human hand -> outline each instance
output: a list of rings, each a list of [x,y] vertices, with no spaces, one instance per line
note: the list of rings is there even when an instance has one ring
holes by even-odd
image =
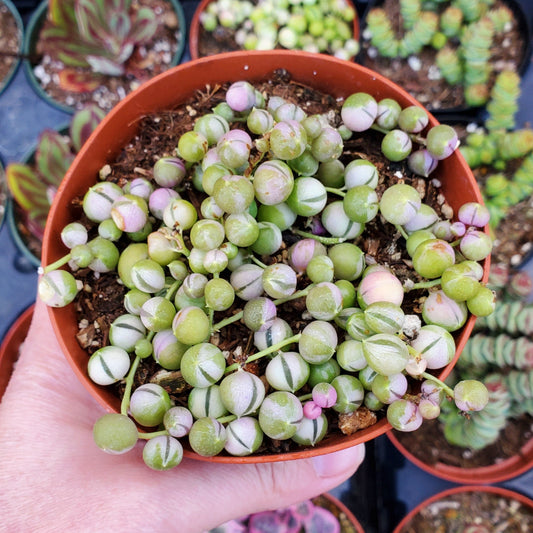
[[[82,386],[69,366],[55,337],[45,305],[37,301],[30,329],[11,380],[0,404],[0,514],[5,531],[44,531],[101,532],[114,531],[197,533],[214,527],[230,519],[267,509],[281,508],[310,498],[338,486],[355,472],[364,458],[364,445],[315,458],[271,463],[234,465],[184,459],[177,469],[166,472],[151,471],[144,463],[139,445],[126,455],[112,456],[104,453],[93,443],[92,430],[95,421],[103,414],[103,410]]]

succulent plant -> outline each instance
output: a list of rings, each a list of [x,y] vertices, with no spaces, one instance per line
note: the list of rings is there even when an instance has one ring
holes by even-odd
[[[309,500],[281,509],[256,513],[225,523],[205,533],[266,533],[274,531],[292,531],[300,533],[339,533],[349,526],[340,522],[339,518],[328,508],[320,503],[320,499],[316,499],[317,504],[314,500]]]
[[[134,8],[131,0],[114,0],[110,1],[98,0],[50,0],[47,15],[47,22],[41,33],[41,39],[53,53],[53,58],[62,62],[67,66],[62,73],[63,83],[71,87],[77,85],[85,91],[92,82],[89,76],[80,80],[81,72],[75,71],[75,67],[90,67],[93,72],[104,75],[115,76],[123,75],[127,70],[126,63],[137,46],[150,40],[157,30],[157,22],[153,11],[147,7]]]
[[[486,2],[482,0],[426,3],[413,0],[402,0],[400,4],[400,24],[401,32],[397,34],[387,13],[382,7],[374,7],[369,10],[366,19],[367,26],[364,35],[373,49],[368,53],[388,58],[406,58],[418,55],[423,48],[434,49],[435,63],[440,74],[450,86],[462,85],[466,104],[472,106],[482,106],[488,101],[490,80],[493,69],[490,60],[495,35],[507,32],[513,20],[512,12],[506,7],[493,7],[493,2]]]
[[[444,402],[439,420],[443,423],[444,437],[452,444],[474,450],[480,450],[496,441],[505,427],[514,418],[524,413],[532,414],[533,400],[533,346],[529,337],[528,327],[524,323],[525,317],[533,312],[533,305],[523,300],[529,293],[518,296],[513,292],[505,289],[512,287],[513,277],[524,278],[526,272],[518,272],[507,277],[507,282],[499,288],[500,299],[497,303],[492,317],[497,317],[496,321],[481,319],[476,325],[476,331],[468,341],[451,378],[451,383],[458,379],[474,378],[481,379],[489,390],[489,401],[483,411],[472,413],[466,417],[457,416],[457,409],[449,402]]]
[[[134,385],[135,374],[143,359],[153,357],[164,370],[177,370],[185,386],[186,402],[193,421],[182,435],[197,454],[208,457],[224,452],[240,456],[254,454],[266,439],[313,446],[325,437],[331,417],[347,420],[360,406],[369,411],[371,420],[386,416],[392,426],[406,432],[418,428],[424,417],[435,418],[444,395],[453,398],[461,412],[482,409],[487,400],[487,388],[473,380],[462,380],[453,390],[426,371],[446,367],[456,354],[453,333],[463,326],[469,313],[484,317],[494,309],[494,293],[484,285],[482,262],[491,252],[491,240],[483,230],[490,216],[482,204],[467,202],[456,212],[455,231],[442,231],[439,238],[431,231],[439,224],[452,227],[450,210],[440,215],[422,200],[420,192],[403,180],[380,188],[379,170],[372,162],[355,157],[334,187],[327,172],[316,178],[321,164],[342,162],[345,139],[374,130],[386,158],[423,177],[457,149],[457,133],[447,125],[428,126],[429,118],[423,109],[402,108],[386,127],[375,124],[379,107],[393,115],[400,105],[376,100],[366,92],[349,95],[332,114],[308,115],[303,108],[241,80],[227,86],[224,99],[179,136],[172,158],[166,154],[138,179],[97,181],[83,196],[83,224],[75,222],[62,230],[61,238],[71,251],[60,260],[44,268],[38,294],[49,306],[66,306],[74,300],[80,281],[76,276],[85,269],[119,278],[126,289],[123,314],[112,321],[108,344],[97,349],[89,358],[88,376],[98,384],[123,383],[121,415],[155,431],[138,436],[151,442],[144,461],[154,469],[169,469],[181,461],[181,445],[175,436],[176,417],[164,414],[173,409],[161,384]],[[368,263],[356,239],[372,224],[384,224],[409,244],[411,273],[398,276],[389,265]],[[249,346],[225,350],[221,341],[234,326],[239,328],[237,336],[250,339]],[[425,291],[420,311],[407,314],[402,306],[408,291]],[[114,451],[122,441],[126,452],[131,443],[129,426],[125,421],[112,441]],[[96,445],[107,451],[110,435],[107,425],[94,427]],[[254,109],[262,109],[267,127],[247,128]],[[406,387],[410,379],[423,380],[421,398]],[[300,305],[301,320],[289,324],[293,305]],[[409,156],[423,148],[423,164]],[[111,178],[112,169],[100,175]]]
[[[15,201],[25,214],[25,222],[31,234],[35,235],[38,239],[42,239],[47,215],[57,189],[76,154],[104,115],[103,111],[96,106],[90,105],[76,113],[73,117],[69,127],[68,136],[55,130],[47,129],[40,134],[35,151],[34,164],[28,163],[10,163],[6,169],[6,177],[9,190]]]
[[[329,0],[321,1],[311,0],[299,5],[283,0],[260,0],[256,3],[245,0],[215,0],[207,5],[200,17],[200,23],[205,31],[212,32],[221,27],[234,32],[236,44],[242,49],[253,50],[266,50],[278,47],[303,50],[319,53],[327,53],[345,59],[352,59],[359,51],[359,43],[353,36],[353,22],[357,16],[355,9],[345,0]]]

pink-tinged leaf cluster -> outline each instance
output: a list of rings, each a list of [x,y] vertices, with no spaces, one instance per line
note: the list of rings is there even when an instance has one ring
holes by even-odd
[[[126,70],[125,65],[137,46],[148,42],[156,33],[158,25],[154,12],[149,8],[143,7],[133,10],[131,0],[52,0],[49,4],[47,23],[43,29],[41,39],[47,42],[54,58],[71,67],[90,67],[93,72],[113,76],[123,75]]]
[[[341,529],[339,521],[329,510],[314,504],[308,500],[284,509],[255,513],[238,520],[232,520],[210,531],[209,533],[326,533],[340,533]]]
[[[29,163],[10,163],[6,169],[6,179],[9,190],[14,200],[24,212],[26,218],[25,223],[29,231],[41,240],[48,212],[58,187],[78,151],[91,133],[105,114],[94,104],[77,112],[73,117],[70,127],[70,137],[54,130],[46,129],[40,134],[33,158]]]

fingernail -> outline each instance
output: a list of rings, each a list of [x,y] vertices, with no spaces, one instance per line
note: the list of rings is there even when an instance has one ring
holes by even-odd
[[[320,478],[334,477],[338,476],[348,471],[355,471],[364,459],[365,453],[364,443],[359,445],[329,454],[318,456],[313,458],[313,465],[316,473]]]

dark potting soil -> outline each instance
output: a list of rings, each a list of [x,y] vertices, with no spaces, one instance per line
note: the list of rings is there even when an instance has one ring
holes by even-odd
[[[360,62],[365,66],[376,71],[395,82],[407,91],[429,109],[436,112],[446,110],[464,109],[468,107],[464,99],[462,85],[450,85],[442,78],[437,76],[437,68],[435,64],[435,58],[437,51],[433,47],[425,46],[421,52],[409,58],[388,58],[377,56],[370,51],[371,47],[369,40],[365,40],[363,31],[361,42]],[[526,53],[527,40],[530,36],[523,34],[522,22],[515,18],[511,29],[500,35],[495,35],[490,60],[493,70],[489,83],[490,87],[497,74],[503,70],[511,69],[518,71]],[[386,0],[375,3],[386,11],[397,36],[402,37],[401,18],[398,0]],[[510,6],[505,0],[496,0],[493,7]]]
[[[15,63],[18,59],[16,55],[19,51],[21,45],[19,31],[16,21],[11,12],[4,3],[0,0],[0,90],[2,89]]]
[[[33,70],[43,89],[52,99],[64,105],[78,109],[91,102],[98,104],[101,108],[107,111],[133,90],[149,79],[163,72],[171,67],[172,60],[181,40],[185,38],[185,28],[179,28],[179,20],[170,2],[165,0],[133,0],[132,9],[136,10],[142,7],[150,7],[156,15],[158,20],[158,30],[150,42],[140,46],[136,46],[132,55],[126,65],[126,73],[121,76],[111,76],[99,74],[92,74],[91,69],[78,67],[73,69],[73,78],[78,73],[85,76],[90,75],[91,79],[98,80],[97,88],[83,91],[60,86],[59,81],[59,75],[66,68],[62,62],[52,60],[48,44],[38,39],[35,47],[37,56],[32,62]]]
[[[477,533],[527,533],[533,530],[533,509],[517,500],[507,496],[485,491],[467,491],[443,496],[443,498],[429,504],[418,513],[413,518],[399,533],[424,533],[428,532],[447,533],[454,533],[470,531]]]
[[[134,177],[142,176],[151,179],[154,162],[162,156],[173,155],[181,134],[191,129],[196,118],[211,111],[214,106],[223,101],[228,84],[208,87],[199,91],[187,102],[180,106],[140,118],[138,133],[106,169],[107,179],[122,186]],[[116,272],[97,275],[85,268],[74,274],[85,283],[75,302],[80,324],[78,340],[89,355],[106,344],[110,324],[118,316],[124,313],[123,298],[126,288],[118,281]],[[387,186],[403,180],[421,191],[424,202],[430,205],[444,218],[443,211],[451,217],[451,211],[438,187],[438,181],[413,176],[405,162],[392,163],[385,159],[380,150],[382,134],[371,131],[355,135],[344,143],[344,154],[341,159],[345,164],[352,159],[363,157],[375,164],[380,174],[378,194]],[[369,264],[375,262],[388,265],[402,282],[413,274],[403,240],[393,227],[378,217],[366,225],[365,233],[355,241],[365,253]],[[341,103],[332,97],[290,80],[290,75],[283,70],[275,72],[268,80],[255,86],[265,94],[280,96],[289,101],[299,104],[308,114],[321,113],[334,109],[338,126]],[[177,405],[187,405],[187,396],[190,386],[185,383],[179,371],[162,370],[152,358],[142,359],[134,381],[134,388],[145,382],[157,382],[167,390]],[[251,332],[239,321],[215,334],[211,340],[227,353],[227,363],[242,362],[254,351]],[[377,416],[362,406],[353,416],[330,413],[330,432],[339,433],[341,425],[345,433],[352,433],[374,423],[385,415],[378,411]],[[288,321],[295,333],[303,328],[302,314],[306,303],[301,298],[278,307],[278,315]],[[286,260],[288,246],[298,238],[289,231],[285,231],[282,249],[273,257],[260,257],[267,264]],[[426,293],[414,290],[404,296],[404,309],[406,313],[420,312],[421,299]],[[293,441],[266,441],[259,453],[278,453],[297,448]],[[190,180],[186,180],[180,194],[198,207],[205,196],[193,188]],[[228,311],[215,313],[215,322],[242,310],[243,301],[238,300]],[[244,367],[261,376],[266,362],[259,360]],[[309,282],[305,275],[300,275],[297,290],[304,288]],[[90,230],[90,237],[96,233],[95,225],[81,218]],[[305,225],[308,219],[299,218],[300,229],[308,229]],[[252,149],[251,160],[259,160],[260,154]],[[121,240],[116,244],[123,249],[128,243]],[[82,199],[76,198],[74,204],[80,206]],[[118,385],[116,394],[121,395],[122,386]]]

